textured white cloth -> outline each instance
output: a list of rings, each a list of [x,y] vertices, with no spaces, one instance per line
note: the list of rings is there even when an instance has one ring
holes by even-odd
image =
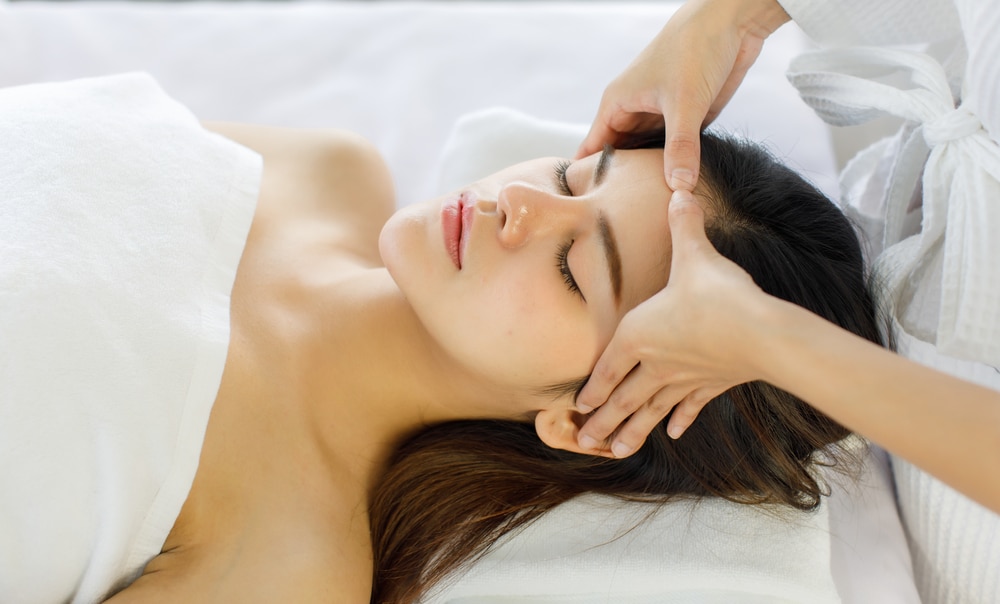
[[[653,508],[598,496],[580,497],[548,513],[524,531],[506,539],[457,579],[423,600],[428,604],[527,604],[549,602],[584,604],[673,604],[799,602],[806,604],[825,602],[898,604],[919,602],[901,528],[892,501],[889,473],[874,453],[857,483],[843,476],[830,476],[834,492],[813,515],[742,505],[711,498],[698,503],[678,502]]]
[[[427,599],[427,603],[456,604],[464,602],[571,602],[575,604],[712,602],[841,603],[830,573],[829,515],[826,506],[812,515],[736,504],[712,498],[697,503],[679,502],[655,508],[597,496],[584,496],[560,506],[519,534],[504,541],[453,584]]]
[[[918,49],[850,48],[826,50],[794,61],[790,77],[818,112],[833,123],[854,123],[883,111],[906,119],[899,133],[857,154],[841,178],[842,201],[873,240],[877,272],[884,285],[900,354],[968,380],[1000,390],[1000,241],[995,235],[1000,226],[1000,70],[1000,4],[990,0],[893,0],[875,3],[859,0],[780,0],[791,16],[810,34],[828,44],[880,44],[930,42],[923,53]],[[928,603],[1000,602],[1000,518],[903,460],[893,458],[893,473],[922,598]],[[907,82],[875,80],[892,72],[909,77]]]
[[[874,47],[852,47],[807,53],[793,60],[788,76],[807,102],[831,125],[853,125],[868,120],[879,111],[896,115],[912,122],[899,158],[907,161],[895,167],[884,203],[885,220],[878,274],[885,276],[883,296],[895,315],[902,306],[912,279],[926,261],[940,250],[943,266],[939,288],[940,304],[935,332],[938,351],[956,357],[1000,366],[1000,259],[1000,238],[992,236],[1000,221],[1000,148],[985,130],[977,115],[964,105],[955,106],[944,69],[935,59],[922,52]],[[922,168],[922,222],[920,232],[908,238],[906,216]],[[874,76],[904,74],[912,88],[900,88],[873,80]],[[845,182],[848,189],[855,183]]]
[[[886,44],[908,44],[934,42],[942,40],[954,40],[958,33],[959,21],[953,0],[890,0],[875,2],[868,0],[778,0],[787,13],[809,36],[824,45],[832,46]]]
[[[230,291],[255,208],[261,169],[260,156],[217,135],[207,133],[187,110],[167,97],[149,76],[134,74],[56,84],[40,84],[0,90],[0,367],[0,603],[95,602],[132,579],[161,548],[183,504],[195,474],[208,417],[217,392],[228,347]]]

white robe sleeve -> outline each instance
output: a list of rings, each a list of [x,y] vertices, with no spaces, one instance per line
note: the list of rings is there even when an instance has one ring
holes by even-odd
[[[834,46],[851,45],[872,45],[907,44],[939,41],[952,37],[959,30],[959,22],[953,1],[947,0],[778,0],[787,13],[808,35],[821,44]]]
[[[967,109],[977,116],[993,141],[1000,142],[1000,52],[1000,3],[995,0],[955,0],[968,55],[962,94],[963,103]]]

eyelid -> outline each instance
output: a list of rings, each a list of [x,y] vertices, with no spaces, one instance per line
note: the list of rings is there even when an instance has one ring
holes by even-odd
[[[569,185],[567,177],[567,171],[571,164],[570,160],[560,160],[556,163],[555,170],[555,179],[556,185],[561,194],[568,196],[574,196],[573,192]]]
[[[568,264],[568,254],[576,240],[570,239],[559,246],[556,256],[556,264],[565,284],[571,293],[578,296],[586,304],[586,299],[575,278]]]

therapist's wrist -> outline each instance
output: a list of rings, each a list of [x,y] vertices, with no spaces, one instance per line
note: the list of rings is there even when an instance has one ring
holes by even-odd
[[[746,348],[743,353],[752,374],[759,379],[779,387],[787,380],[788,361],[795,358],[804,338],[808,339],[813,321],[820,318],[802,307],[761,292],[761,296],[754,296],[751,302],[749,318],[745,325],[748,331],[741,340]]]
[[[726,0],[733,11],[732,16],[741,31],[761,38],[765,38],[792,19],[777,0]]]

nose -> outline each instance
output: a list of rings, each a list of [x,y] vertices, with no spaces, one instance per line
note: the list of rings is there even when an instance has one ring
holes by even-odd
[[[566,233],[582,227],[583,222],[590,213],[589,206],[581,200],[559,195],[524,182],[510,182],[501,188],[497,197],[497,208],[501,215],[500,240],[505,247],[512,249],[522,246],[533,239],[557,232],[562,237]]]

